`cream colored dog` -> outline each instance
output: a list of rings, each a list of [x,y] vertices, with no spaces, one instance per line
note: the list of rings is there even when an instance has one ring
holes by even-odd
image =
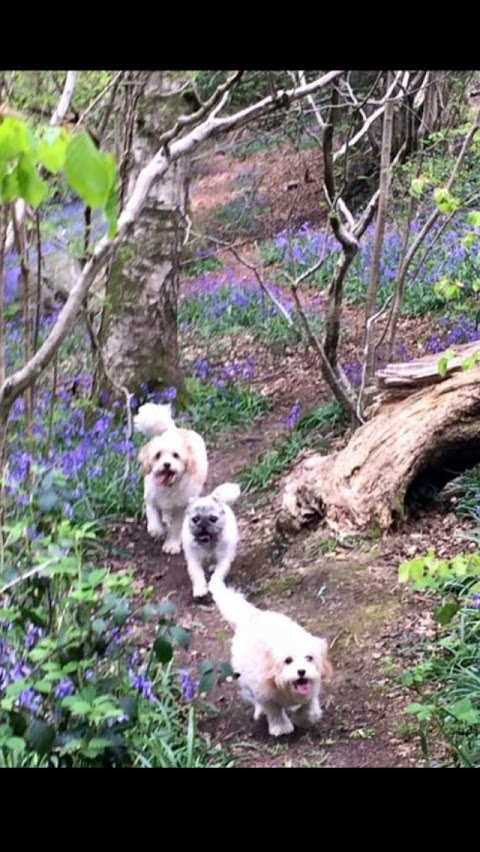
[[[160,537],[167,533],[163,548],[164,553],[175,554],[181,552],[181,531],[186,507],[190,499],[198,497],[201,493],[208,475],[208,464],[205,444],[201,436],[192,430],[177,427],[172,418],[170,405],[159,405],[147,403],[140,407],[134,421],[135,429],[152,439],[140,450],[139,457],[144,477],[144,492],[148,533],[154,537]]]
[[[261,611],[246,601],[243,595],[225,586],[222,580],[213,575],[209,587],[216,604],[225,619],[235,628],[231,656],[232,666],[242,688],[242,696],[254,704],[254,720],[266,714],[269,733],[274,736],[286,735],[294,731],[294,726],[286,711],[290,710],[294,723],[302,727],[310,726],[319,721],[322,715],[320,697],[322,677],[328,678],[333,672],[327,655],[328,647],[325,639],[313,636],[287,616],[271,611]]]

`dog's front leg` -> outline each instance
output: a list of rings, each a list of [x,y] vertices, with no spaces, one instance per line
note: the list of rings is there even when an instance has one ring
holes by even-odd
[[[160,514],[155,506],[147,502],[146,505],[147,530],[150,535],[155,538],[159,538],[163,536],[166,531],[162,522]]]
[[[231,565],[231,560],[228,558],[224,558],[218,561],[214,571],[212,577],[223,581],[227,575],[230,569]]]
[[[181,534],[184,514],[183,510],[179,512],[164,513],[164,517],[168,527],[167,537],[162,549],[166,554],[177,554],[181,552]]]
[[[273,702],[265,702],[260,706],[267,718],[269,734],[276,737],[289,734],[293,732],[294,726],[283,708]],[[259,715],[260,705],[256,705],[256,719]]]
[[[295,724],[301,727],[309,727],[319,722],[323,714],[322,708],[321,708],[318,696],[314,696],[308,704],[304,705],[295,712],[294,717]]]
[[[192,583],[193,591],[193,598],[200,598],[205,597],[208,593],[208,587],[201,561],[197,559],[194,555],[188,552],[187,559],[187,568],[190,579]]]

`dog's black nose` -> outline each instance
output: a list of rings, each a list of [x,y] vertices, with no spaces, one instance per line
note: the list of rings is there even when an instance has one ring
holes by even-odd
[[[306,672],[306,670],[302,669],[303,670],[298,669],[297,672],[299,677],[304,677]]]
[[[166,461],[163,465],[164,470],[168,470],[172,467],[171,466],[170,462]]]

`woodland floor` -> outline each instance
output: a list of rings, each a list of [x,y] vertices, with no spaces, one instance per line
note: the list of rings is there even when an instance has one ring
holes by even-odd
[[[326,532],[316,529],[287,542],[279,539],[274,526],[280,482],[269,490],[243,496],[237,505],[241,542],[229,579],[258,606],[282,611],[329,640],[335,675],[324,691],[325,716],[315,732],[296,732],[278,741],[268,736],[265,719],[254,723],[251,710],[240,702],[235,682],[225,682],[214,688],[208,699],[218,712],[205,712],[200,725],[215,743],[228,747],[238,767],[424,767],[418,739],[403,710],[414,698],[399,682],[398,675],[416,659],[416,647],[422,636],[433,635],[436,628],[424,599],[396,582],[399,563],[425,551],[434,543],[438,555],[452,555],[466,549],[464,534],[469,524],[431,507],[411,513],[394,531],[380,539],[354,539],[341,544],[326,537]],[[193,185],[192,204],[198,227],[208,230],[212,210],[233,198],[232,181],[248,167],[261,176],[261,194],[269,200],[263,226],[270,235],[284,227],[292,203],[289,181],[303,184],[295,214],[297,223],[318,221],[321,183],[310,178],[318,168],[316,152],[291,153],[269,149],[240,162],[224,152],[204,156]],[[210,486],[232,479],[284,435],[283,419],[297,400],[305,412],[330,399],[312,351],[273,352],[259,349],[255,352],[265,369],[255,386],[273,399],[273,409],[243,433],[222,434],[214,445],[210,442]],[[133,563],[139,582],[154,587],[154,600],[172,600],[177,608],[177,622],[192,632],[192,653],[197,660],[228,661],[231,631],[212,604],[194,604],[183,557],[167,557],[147,534],[145,523],[127,521],[115,528],[110,562],[117,568]],[[436,326],[425,317],[403,321],[402,336],[412,355],[421,354],[421,338]],[[342,341],[342,354],[360,353],[361,311],[347,309],[347,332]],[[253,244],[242,249],[249,257],[255,256]],[[333,443],[344,444],[347,436],[337,434]]]

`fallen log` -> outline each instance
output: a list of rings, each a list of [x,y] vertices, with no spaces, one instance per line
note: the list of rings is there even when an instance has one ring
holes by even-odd
[[[328,526],[338,532],[349,532],[361,530],[385,531],[396,518],[403,516],[406,493],[414,481],[422,477],[441,487],[464,470],[480,462],[480,369],[475,366],[467,371],[457,372],[437,384],[412,394],[402,401],[382,406],[379,413],[356,431],[345,448],[327,456],[313,454],[297,465],[286,479],[278,521],[279,528],[284,531],[295,531],[315,519],[323,518]]]

